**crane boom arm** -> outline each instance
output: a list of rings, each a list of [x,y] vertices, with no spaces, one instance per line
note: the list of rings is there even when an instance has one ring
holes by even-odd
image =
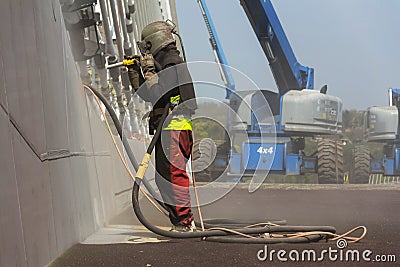
[[[208,31],[210,36],[210,41],[215,58],[218,65],[223,80],[226,87],[226,99],[230,98],[231,93],[235,91],[235,83],[229,68],[229,66],[221,45],[215,28],[211,18],[211,16],[206,5],[205,0],[198,0],[199,6]]]
[[[240,0],[241,5],[242,5],[249,20],[267,58],[280,94],[282,95],[291,90],[313,89],[314,85],[314,69],[301,65],[297,60],[280,22],[278,17],[270,0]]]

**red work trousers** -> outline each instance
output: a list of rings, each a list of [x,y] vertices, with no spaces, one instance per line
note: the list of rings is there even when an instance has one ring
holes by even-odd
[[[188,130],[184,130],[180,131],[176,130],[164,130],[156,144],[155,149],[156,175],[156,183],[159,189],[164,202],[169,208],[169,217],[172,224],[177,225],[185,225],[189,226],[193,220],[193,214],[191,210],[191,205],[189,187],[189,178],[186,172],[186,165],[191,154],[193,143],[192,131]]]

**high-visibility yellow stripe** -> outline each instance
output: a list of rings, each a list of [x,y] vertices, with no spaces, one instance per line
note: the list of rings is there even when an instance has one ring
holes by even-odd
[[[175,96],[171,97],[170,98],[170,103],[179,102],[180,100],[180,95]]]
[[[176,119],[172,119],[166,128],[163,129],[165,130],[192,130],[192,120],[185,118],[180,118]]]

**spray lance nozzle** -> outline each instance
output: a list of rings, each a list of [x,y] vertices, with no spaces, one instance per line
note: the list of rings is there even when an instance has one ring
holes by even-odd
[[[125,56],[123,62],[123,66],[127,67],[129,80],[133,89],[136,91],[139,88],[140,84],[140,77],[141,69],[140,56],[135,55],[133,56]]]
[[[122,62],[118,62],[107,66],[107,69],[111,69],[120,67],[126,67],[128,70],[128,74],[129,80],[133,89],[136,91],[139,87],[140,81],[139,83],[140,78],[141,68],[141,63],[140,56],[136,55],[132,55],[134,56],[124,56],[124,58]]]
[[[145,64],[141,64],[142,61],[143,63],[143,57],[146,61],[146,59],[150,62],[151,58],[152,60],[152,56],[149,50],[153,47],[152,46],[151,42],[147,41],[139,41],[138,40],[137,45],[141,54],[142,55],[135,55],[131,56],[125,55],[123,61],[108,65],[106,69],[110,69],[120,67],[134,68],[136,67],[140,68],[141,65],[147,65]],[[143,70],[144,74],[147,71]],[[151,66],[148,67],[151,68]]]
[[[106,68],[109,69],[120,67],[126,67],[129,69],[130,67],[134,67],[136,65],[140,66],[140,56],[136,55],[132,56],[124,56],[124,60],[123,61],[112,64],[107,65]]]

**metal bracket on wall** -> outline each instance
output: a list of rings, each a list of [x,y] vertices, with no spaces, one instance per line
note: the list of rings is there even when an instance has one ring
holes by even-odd
[[[35,155],[41,162],[48,161],[52,161],[60,159],[80,156],[84,157],[93,156],[109,156],[112,155],[108,152],[83,152],[85,151],[77,152],[72,152],[67,149],[50,150],[46,152],[40,154],[37,149],[34,145],[24,133],[15,120],[1,102],[0,106],[7,116],[11,124],[16,130],[24,141]]]

